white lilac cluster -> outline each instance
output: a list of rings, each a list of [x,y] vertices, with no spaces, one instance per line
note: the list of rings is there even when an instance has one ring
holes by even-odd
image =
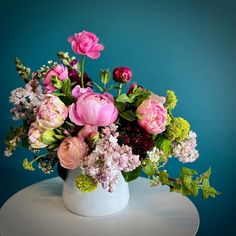
[[[151,151],[147,151],[147,154],[151,162],[156,163],[158,162],[161,156],[163,156],[164,153],[156,147],[154,147]]]
[[[43,99],[43,95],[41,86],[38,81],[39,80],[33,79],[28,83],[26,84],[24,88],[21,87],[16,89],[12,91],[9,100],[14,106],[11,110],[12,115],[14,120],[17,120],[22,119],[27,121],[27,123],[30,123],[35,120],[36,115],[38,108],[41,103]]]
[[[117,127],[114,125],[105,128],[102,130],[101,137],[96,144],[96,146],[92,153],[86,157],[83,162],[83,166],[81,168],[84,175],[88,175],[98,180],[102,184],[103,188],[111,192],[115,190],[117,185],[120,171],[128,172],[133,170],[141,164],[139,159],[139,155],[133,155],[132,148],[126,145],[119,146],[117,137],[120,133],[116,132]]]
[[[178,157],[179,161],[183,163],[194,162],[199,156],[199,154],[197,150],[196,149],[197,144],[196,139],[197,136],[195,132],[191,131],[190,130],[188,138],[183,141],[179,143],[174,143],[173,146],[173,153],[172,153],[174,157]]]

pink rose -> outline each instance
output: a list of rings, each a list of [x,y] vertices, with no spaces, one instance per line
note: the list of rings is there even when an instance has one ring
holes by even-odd
[[[88,147],[84,140],[77,137],[68,137],[64,139],[60,145],[57,151],[57,153],[61,166],[67,169],[74,169],[78,168],[81,164],[85,156],[87,155],[88,151]]]
[[[28,140],[31,147],[34,148],[38,149],[39,148],[45,148],[47,146],[46,144],[42,142],[41,138],[43,133],[44,133],[45,129],[40,126],[39,125],[37,122],[33,122],[35,123],[31,123],[28,134]]]
[[[101,94],[95,93],[89,88],[84,89],[76,86],[72,92],[77,99],[77,102],[69,106],[69,117],[71,121],[80,126],[86,125],[99,126],[107,126],[113,124],[116,120],[118,116],[118,111],[114,104],[114,100],[112,95],[108,93]]]
[[[46,129],[54,129],[62,125],[67,117],[68,115],[68,110],[66,106],[58,97],[51,94],[46,94],[43,101],[39,108],[36,119],[40,126]]]
[[[165,100],[164,98],[153,94],[148,99],[143,101],[137,109],[137,113],[140,117],[138,120],[138,124],[145,129],[148,133],[153,134],[157,134],[161,133],[165,130],[167,118],[167,111],[163,105],[163,104]]]
[[[73,51],[77,54],[85,55],[93,59],[96,59],[100,57],[100,52],[105,49],[103,45],[98,43],[99,39],[96,35],[90,32],[82,31],[84,32],[77,33],[73,36],[71,36],[68,38],[68,42],[70,42],[72,47]]]
[[[54,76],[58,77],[60,80],[64,80],[64,79],[68,78],[68,72],[67,68],[62,65],[56,65],[56,66],[48,71],[46,75],[44,81],[43,79],[43,84],[45,89],[45,93],[51,93],[55,91],[56,89],[53,85],[52,80],[51,82],[51,77]]]
[[[131,80],[132,74],[131,70],[127,67],[118,67],[113,70],[113,79],[117,82],[123,83],[127,83]]]

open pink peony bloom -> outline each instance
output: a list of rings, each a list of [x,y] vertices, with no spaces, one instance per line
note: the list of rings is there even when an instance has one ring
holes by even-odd
[[[28,134],[28,140],[31,147],[34,148],[38,149],[39,148],[44,148],[48,145],[44,143],[43,143],[41,139],[42,135],[45,130],[45,129],[40,126],[39,125],[37,122],[33,122],[35,123],[31,123]]]
[[[61,166],[67,169],[75,169],[80,166],[85,156],[87,155],[88,151],[88,147],[84,140],[77,137],[66,137],[60,145],[57,151],[57,153]]]
[[[45,94],[44,100],[40,106],[37,115],[36,119],[40,126],[46,129],[53,129],[58,127],[62,125],[67,117],[68,115],[68,110],[66,106],[58,97],[51,94],[47,94],[46,96]]]
[[[68,38],[68,42],[70,42],[72,47],[73,51],[77,54],[85,55],[93,59],[96,59],[100,57],[100,52],[105,49],[103,45],[98,43],[99,39],[96,35],[90,32],[84,31],[83,32],[77,33],[73,36],[71,36]]]
[[[138,124],[145,129],[148,133],[153,134],[157,134],[161,133],[165,130],[167,118],[167,111],[163,105],[163,104],[165,100],[164,98],[153,94],[148,99],[143,101],[137,109],[137,113],[141,118],[138,119]]]
[[[51,82],[51,77],[54,76],[58,77],[60,80],[64,80],[64,79],[68,78],[68,72],[67,68],[62,65],[56,65],[56,66],[48,71],[46,75],[44,81],[43,79],[43,84],[45,89],[45,93],[51,93],[55,91],[56,89],[53,85],[52,80]]]
[[[69,106],[69,117],[71,121],[80,126],[86,125],[97,126],[107,126],[113,124],[116,120],[118,116],[118,111],[114,104],[113,96],[108,93],[101,94],[95,93],[89,88],[84,92],[85,90],[81,88],[76,86],[72,92],[72,94],[76,94],[77,102]]]

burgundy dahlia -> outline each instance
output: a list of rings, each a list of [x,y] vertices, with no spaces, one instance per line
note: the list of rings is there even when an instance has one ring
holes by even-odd
[[[130,122],[122,119],[120,122],[121,124],[118,129],[119,133],[119,137],[118,138],[120,143],[127,145],[131,147],[132,147],[133,154],[140,155],[140,159],[144,159],[146,156],[146,152],[150,150],[154,145],[153,138],[152,140],[152,135],[148,134],[144,129],[137,124],[137,122]]]
[[[81,87],[81,80],[80,76],[79,76],[77,71],[73,69],[74,70],[70,70],[68,73],[68,75],[69,77],[72,82],[76,82],[76,85],[80,85]],[[91,85],[92,79],[86,74],[88,73],[84,73],[84,87],[92,87],[92,83]]]

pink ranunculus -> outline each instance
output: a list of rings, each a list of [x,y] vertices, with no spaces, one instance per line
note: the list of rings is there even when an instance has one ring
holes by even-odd
[[[117,82],[123,83],[127,83],[131,80],[132,76],[132,74],[131,70],[127,67],[118,67],[113,70],[113,79]]]
[[[99,39],[96,35],[90,32],[84,31],[83,32],[77,33],[73,36],[69,36],[68,40],[71,44],[73,51],[77,54],[85,55],[93,59],[96,59],[100,57],[100,52],[105,49],[103,45],[98,43]]]
[[[58,97],[51,94],[46,94],[43,101],[39,108],[36,119],[40,126],[46,129],[54,129],[62,125],[67,117],[68,115],[68,110],[66,106]]]
[[[44,81],[43,79],[43,84],[45,89],[45,93],[51,93],[55,91],[56,89],[53,85],[52,80],[51,82],[51,77],[54,76],[58,77],[60,80],[64,80],[64,79],[68,78],[68,72],[67,68],[62,65],[58,64],[60,65],[57,65],[48,71],[46,75]]]
[[[60,145],[57,151],[57,153],[61,166],[67,169],[75,169],[79,167],[82,163],[85,156],[87,155],[88,151],[88,147],[84,140],[77,137],[68,137],[64,139]]]
[[[86,125],[99,126],[107,126],[113,124],[116,120],[118,116],[118,111],[114,104],[114,100],[112,95],[108,93],[101,94],[95,93],[91,90],[87,89],[85,93],[82,93],[83,89],[76,87],[77,92],[73,91],[72,90],[72,94],[77,94],[76,99],[77,97],[77,102],[69,106],[69,117],[71,121],[80,126]],[[78,90],[82,90],[79,93]]]
[[[161,133],[165,130],[167,121],[167,111],[163,104],[164,99],[163,98],[156,95],[152,94],[148,99],[143,101],[137,109],[137,113],[140,117],[138,120],[138,124],[145,129],[148,133],[153,134],[157,134]]]
[[[37,122],[33,122],[35,123],[31,123],[28,133],[28,140],[31,147],[34,148],[38,149],[40,148],[44,148],[49,145],[42,142],[41,138],[43,133],[44,133],[45,129],[40,126],[39,125]]]

